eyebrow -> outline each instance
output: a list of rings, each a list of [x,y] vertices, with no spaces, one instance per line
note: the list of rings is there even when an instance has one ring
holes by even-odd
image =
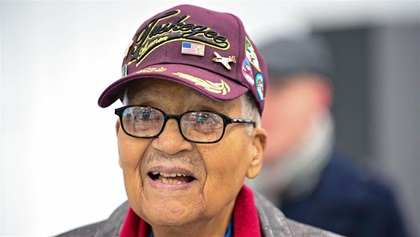
[[[159,98],[160,96],[157,92],[153,91],[149,91],[146,97],[145,93],[133,93],[133,95],[129,95],[131,94],[129,90],[128,97],[127,95],[128,102],[133,101],[139,101],[150,100],[150,98]]]

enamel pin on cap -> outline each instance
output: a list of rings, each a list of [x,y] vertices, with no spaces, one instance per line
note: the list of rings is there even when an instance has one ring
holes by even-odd
[[[181,53],[184,54],[195,55],[200,56],[204,56],[205,50],[205,46],[202,44],[195,43],[189,42],[182,42],[182,46]]]
[[[216,52],[214,52],[214,55],[217,57],[213,58],[214,63],[215,62],[218,62],[223,64],[228,70],[231,70],[231,66],[229,64],[230,62],[235,63],[236,63],[236,61],[235,56],[222,57],[221,55]]]

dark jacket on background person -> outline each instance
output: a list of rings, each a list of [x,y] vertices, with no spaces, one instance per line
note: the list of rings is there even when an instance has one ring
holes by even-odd
[[[283,200],[280,208],[288,218],[340,234],[351,237],[406,237],[408,236],[400,215],[397,203],[391,189],[376,179],[374,179],[358,169],[345,158],[334,151],[332,158],[327,165],[321,177],[319,184],[311,194],[300,200]]]

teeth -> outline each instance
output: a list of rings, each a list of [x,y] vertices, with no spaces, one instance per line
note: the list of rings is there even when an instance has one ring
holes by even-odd
[[[187,182],[183,182],[175,179],[170,179],[160,176],[160,178],[158,180],[165,184],[169,184],[173,185],[174,184],[182,184]]]
[[[153,175],[157,175],[159,174],[164,177],[184,177],[189,176],[184,174],[178,173],[165,173],[153,172]]]
[[[183,184],[188,182],[183,179],[184,180],[174,179],[177,177],[188,177],[190,176],[185,174],[179,173],[168,173],[152,172],[152,175],[157,176],[157,178],[156,180],[161,182],[165,184],[172,184],[170,185],[179,184]]]

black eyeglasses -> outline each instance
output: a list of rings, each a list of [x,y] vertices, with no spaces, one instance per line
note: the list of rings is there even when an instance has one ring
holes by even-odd
[[[157,108],[149,106],[131,105],[115,109],[115,114],[119,116],[123,130],[127,135],[138,138],[154,138],[159,136],[162,132],[167,121],[172,118],[176,120],[181,134],[185,140],[196,143],[215,143],[221,140],[225,132],[226,126],[233,123],[251,123],[255,127],[255,120],[231,118],[223,114],[211,111],[204,110],[190,111],[177,115],[168,114]]]

